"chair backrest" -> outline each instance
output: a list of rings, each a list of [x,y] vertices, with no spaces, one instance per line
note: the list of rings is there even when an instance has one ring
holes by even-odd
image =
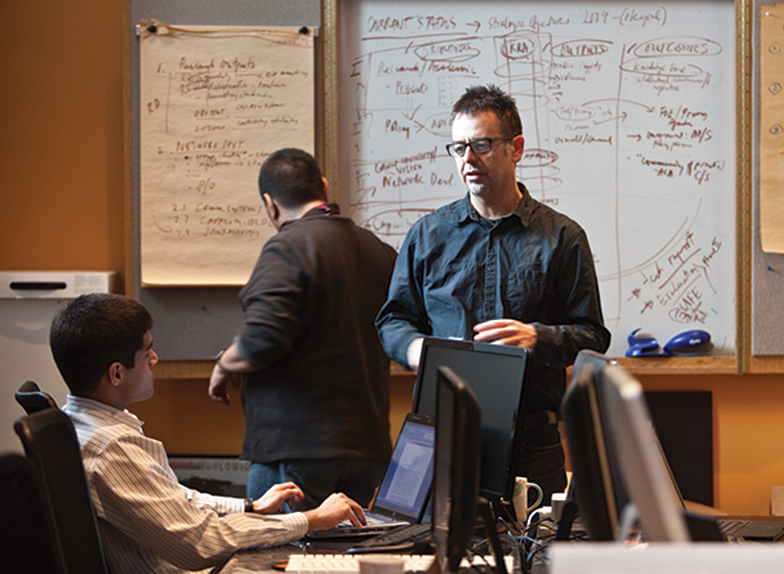
[[[57,405],[52,396],[45,392],[41,391],[37,383],[31,380],[26,380],[15,393],[15,399],[23,408],[29,414],[49,408],[57,408]]]
[[[15,422],[14,429],[19,436],[30,459],[34,461],[40,469],[53,512],[68,573],[104,574],[108,571],[95,513],[86,479],[78,441],[71,419],[59,409],[46,409],[23,417]]]
[[[14,453],[0,454],[0,537],[0,552],[2,572],[10,574],[44,573],[66,574],[64,562],[53,516],[44,487],[34,463],[24,456]]]

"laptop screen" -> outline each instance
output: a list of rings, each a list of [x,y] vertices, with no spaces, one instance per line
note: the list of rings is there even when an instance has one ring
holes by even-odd
[[[435,432],[435,427],[430,417],[410,413],[406,418],[395,445],[392,457],[372,508],[374,512],[398,519],[419,522],[424,512],[427,503],[433,475]]]
[[[516,445],[519,440],[518,423],[522,421],[518,414],[522,405],[524,384],[528,355],[527,349],[490,344],[430,337],[424,340],[418,373],[414,390],[413,411],[435,417],[437,368],[441,366],[447,367],[463,380],[468,381],[480,404],[482,415],[482,461],[480,489],[482,495],[492,500],[500,498],[510,501],[513,493]]]

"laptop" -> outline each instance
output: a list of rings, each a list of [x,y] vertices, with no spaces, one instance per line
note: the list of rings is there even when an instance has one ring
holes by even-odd
[[[330,539],[369,536],[397,527],[420,523],[424,517],[428,502],[433,476],[435,437],[435,427],[433,419],[429,416],[410,412],[405,419],[395,444],[391,458],[375,499],[365,513],[368,525],[357,527],[346,521],[331,529],[311,532],[308,536],[312,539]]]
[[[774,542],[784,540],[784,516],[727,516],[713,508],[684,499],[681,490],[653,426],[651,423],[649,437],[655,457],[664,477],[664,488],[671,491],[670,496],[680,506],[690,538],[695,541],[718,541],[725,540],[731,542]],[[619,367],[601,368],[606,375],[618,372]],[[629,400],[629,392],[624,395]]]
[[[655,440],[676,496],[682,506],[686,522],[693,540],[725,540],[731,542],[744,542],[748,541],[765,542],[779,542],[784,540],[784,517],[778,516],[727,516],[720,513],[713,508],[684,499],[679,486],[658,439]]]
[[[695,541],[762,542],[778,542],[784,540],[784,517],[778,516],[728,516],[713,507],[685,499],[654,428],[652,428],[653,443],[668,481],[668,485],[681,508],[691,539]]]

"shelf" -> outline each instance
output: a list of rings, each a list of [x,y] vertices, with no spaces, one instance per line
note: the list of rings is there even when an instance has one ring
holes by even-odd
[[[697,374],[737,374],[737,363],[735,357],[705,357],[669,357],[619,358],[617,362],[633,374],[641,375],[664,374],[678,375]],[[155,376],[159,379],[209,379],[215,362],[211,360],[202,361],[160,361],[155,368]],[[776,357],[776,361],[760,362],[757,372],[780,372],[784,365],[784,358]],[[390,370],[391,376],[396,377],[416,376],[413,372],[403,368],[393,361]]]

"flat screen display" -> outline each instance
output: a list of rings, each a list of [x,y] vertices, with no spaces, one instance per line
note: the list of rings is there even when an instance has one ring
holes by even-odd
[[[417,378],[414,389],[413,412],[435,416],[437,367],[447,367],[463,380],[468,382],[476,396],[482,412],[481,442],[482,452],[480,491],[482,495],[494,501],[500,498],[511,502],[514,485],[514,472],[522,426],[522,417],[518,417],[522,410],[525,377],[529,354],[526,349],[466,341],[435,338],[427,338],[424,342]]]
[[[480,440],[481,413],[475,396],[470,387],[446,367],[437,370],[437,389],[436,436],[433,493],[433,522],[431,530],[437,560],[441,573],[456,573],[470,541],[474,534],[479,488]]]

